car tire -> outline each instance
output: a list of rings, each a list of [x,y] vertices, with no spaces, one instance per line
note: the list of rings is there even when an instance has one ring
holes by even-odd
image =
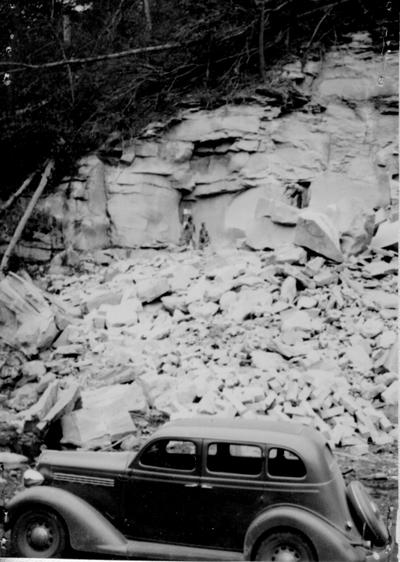
[[[390,537],[389,532],[384,522],[381,517],[378,509],[362,483],[358,481],[351,481],[347,487],[347,495],[350,505],[358,529],[363,538],[371,541],[374,546],[379,547],[385,546],[388,542]]]
[[[11,535],[11,547],[12,551],[17,557],[36,558],[60,558],[65,551],[67,546],[67,534],[64,524],[56,514],[45,509],[38,508],[26,511],[16,520],[12,528]]]
[[[265,562],[311,562],[315,561],[313,550],[309,543],[299,534],[294,531],[275,531],[263,539],[256,552],[255,560]]]

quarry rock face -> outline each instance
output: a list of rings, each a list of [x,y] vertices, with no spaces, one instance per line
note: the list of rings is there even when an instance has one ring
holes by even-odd
[[[299,207],[326,214],[334,221],[340,237],[344,236],[344,253],[355,254],[364,250],[371,241],[369,226],[358,217],[386,207],[397,196],[393,181],[398,173],[397,152],[397,116],[393,98],[397,96],[397,54],[386,54],[386,71],[383,85],[377,82],[382,62],[380,57],[372,52],[370,36],[359,32],[346,44],[333,48],[322,63],[308,62],[315,70],[295,75],[307,77],[298,86],[311,96],[309,104],[289,114],[281,115],[281,109],[269,100],[244,104],[227,104],[214,110],[185,110],[160,127],[149,126],[142,136],[124,146],[119,159],[105,164],[92,154],[81,161],[76,176],[65,180],[54,193],[41,201],[41,207],[57,225],[50,239],[28,246],[22,241],[19,245],[20,254],[26,256],[33,252],[38,259],[47,260],[51,250],[68,246],[79,251],[112,247],[157,247],[161,244],[178,244],[181,238],[184,209],[189,210],[193,217],[197,237],[203,221],[213,247],[233,247],[242,242],[255,249],[276,248],[283,231],[282,244],[293,242]],[[376,243],[381,245],[379,233]]]

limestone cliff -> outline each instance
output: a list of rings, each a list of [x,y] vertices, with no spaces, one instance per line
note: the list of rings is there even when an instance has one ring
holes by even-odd
[[[341,235],[353,227],[354,216],[386,206],[396,197],[397,115],[397,53],[386,54],[384,80],[379,80],[382,70],[382,58],[373,52],[368,34],[354,34],[350,43],[333,48],[322,61],[297,62],[282,68],[282,75],[293,81],[311,100],[290,114],[282,114],[279,106],[261,92],[246,104],[226,105],[214,110],[186,110],[167,123],[150,125],[141,137],[124,147],[120,161],[114,165],[102,163],[95,154],[83,159],[76,177],[65,181],[55,193],[42,202],[42,208],[55,219],[64,247],[85,250],[114,246],[131,248],[178,243],[181,231],[182,209],[190,206],[196,227],[205,222],[213,245],[232,245],[242,240],[255,249],[271,248],[294,240],[297,211],[290,196],[297,189],[304,197],[300,205],[325,214]],[[48,254],[42,253],[43,260],[49,257],[52,245],[49,241]]]

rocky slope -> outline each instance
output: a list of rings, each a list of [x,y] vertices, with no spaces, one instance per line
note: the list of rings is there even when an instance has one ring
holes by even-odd
[[[251,417],[264,414],[276,419],[292,419],[323,431],[332,443],[356,454],[368,453],[368,444],[390,445],[396,437],[397,371],[397,252],[390,249],[371,249],[338,265],[299,247],[288,245],[272,252],[252,252],[241,250],[200,251],[110,250],[94,252],[71,267],[59,266],[36,280],[44,300],[33,303],[34,291],[29,281],[10,275],[0,283],[1,297],[9,286],[19,289],[14,297],[14,331],[9,328],[6,336],[10,344],[18,339],[22,354],[3,349],[1,377],[3,407],[0,420],[0,445],[24,451],[23,443],[32,438],[46,441],[46,432],[67,446],[106,447],[117,444],[130,449],[148,431],[150,420],[201,414]],[[49,336],[55,339],[49,348]],[[21,305],[29,300],[30,308]]]

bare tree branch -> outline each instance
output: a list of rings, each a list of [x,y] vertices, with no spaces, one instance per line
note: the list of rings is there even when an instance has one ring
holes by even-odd
[[[33,172],[33,173],[29,175],[15,193],[12,194],[9,198],[0,208],[0,214],[2,213],[10,207],[13,203],[25,190],[30,184],[32,180],[36,173],[37,172]]]
[[[185,44],[175,43],[170,43],[161,45],[137,48],[119,52],[100,55],[93,57],[79,58],[75,58],[38,64],[33,64],[18,62],[4,61],[0,61],[0,66],[7,66],[18,67],[16,68],[12,68],[7,72],[19,72],[25,70],[39,70],[49,68],[56,68],[67,65],[77,65],[94,63],[99,61],[117,59],[132,56],[139,54],[146,53],[159,52],[169,50],[178,49],[193,43],[193,41]]]

